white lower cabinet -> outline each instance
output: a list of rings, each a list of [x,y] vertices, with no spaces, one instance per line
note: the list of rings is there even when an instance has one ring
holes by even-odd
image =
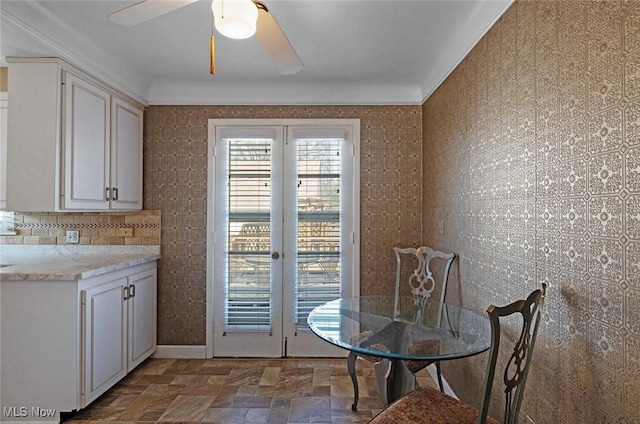
[[[145,271],[132,275],[129,279],[128,319],[127,368],[128,372],[137,366],[154,352],[155,352],[157,344],[156,318],[157,314],[157,282],[156,270],[155,269]]]
[[[83,328],[82,356],[84,361],[83,394],[83,405],[89,404],[127,374],[126,354],[127,340],[127,306],[124,294],[127,287],[127,278],[121,278],[87,290],[82,291],[83,316],[82,320]]]
[[[76,281],[0,281],[1,320],[1,349],[0,389],[3,414],[0,418],[2,422],[30,422],[35,421],[58,422],[61,412],[70,412],[84,408],[120,380],[156,350],[157,265],[155,261]],[[51,411],[50,416],[33,416],[34,410]]]
[[[154,268],[116,279],[82,291],[81,295],[83,332],[82,357],[84,364],[83,389],[83,406],[89,404],[112,386],[156,350],[156,273]]]

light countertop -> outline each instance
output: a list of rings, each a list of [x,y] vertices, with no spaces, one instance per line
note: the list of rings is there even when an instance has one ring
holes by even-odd
[[[152,246],[99,246],[65,245],[38,246],[22,245],[0,245],[0,280],[80,280],[136,265],[160,259],[160,247],[156,245]]]

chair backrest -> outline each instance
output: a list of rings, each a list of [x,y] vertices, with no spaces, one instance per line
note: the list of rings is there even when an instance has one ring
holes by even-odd
[[[506,401],[505,405],[504,424],[517,424],[519,411],[523,397],[539,325],[541,312],[546,292],[546,284],[542,283],[542,288],[534,291],[524,300],[520,300],[503,307],[490,306],[487,310],[491,324],[491,332],[492,336],[489,361],[487,366],[483,402],[477,423],[482,424],[486,422],[500,345],[501,330],[500,325],[500,318],[517,313],[522,314],[522,325],[519,338],[515,345],[503,374],[503,379],[505,386]]]
[[[428,299],[436,288],[437,284],[436,280],[432,271],[431,264],[433,259],[441,257],[444,261],[440,276],[440,302],[444,302],[450,268],[456,256],[454,253],[446,253],[434,250],[426,245],[418,248],[404,248],[394,247],[394,251],[397,259],[397,265],[395,295],[396,302],[400,294],[402,268],[403,256],[416,256],[418,263],[416,268],[406,281],[410,287],[412,296],[418,298]]]

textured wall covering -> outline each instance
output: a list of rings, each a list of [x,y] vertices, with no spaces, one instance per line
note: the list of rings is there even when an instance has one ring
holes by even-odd
[[[144,175],[144,208],[162,210],[162,258],[159,263],[158,343],[166,344],[205,345],[206,246],[207,150],[207,120],[213,118],[276,118],[360,118],[361,127],[361,292],[370,294],[393,293],[392,283],[385,287],[381,281],[393,281],[395,266],[394,245],[418,245],[421,237],[421,115],[421,106],[162,106],[151,106],[145,111]]]
[[[549,286],[545,314],[521,418],[528,414],[538,423],[639,423],[640,413],[640,3],[636,1],[597,1],[535,2],[517,1],[430,99],[423,105],[424,161],[424,241],[454,250],[461,255],[457,297],[466,305],[483,312],[490,303],[505,304],[522,297],[545,281]],[[486,354],[455,367],[448,364],[443,371],[461,397],[477,404],[480,378],[484,375]],[[445,236],[436,234],[438,220],[445,219]],[[493,416],[501,417],[501,405],[494,401]]]

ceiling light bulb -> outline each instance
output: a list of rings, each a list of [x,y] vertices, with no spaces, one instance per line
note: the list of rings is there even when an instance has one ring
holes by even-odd
[[[229,38],[240,39],[244,39],[250,37],[255,34],[258,14],[258,10],[255,4],[250,0],[212,0],[212,9],[214,17],[215,27],[219,33]]]

